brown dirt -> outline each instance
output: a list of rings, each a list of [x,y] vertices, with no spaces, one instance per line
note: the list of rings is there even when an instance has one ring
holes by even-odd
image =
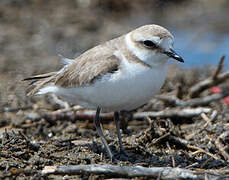
[[[0,2],[0,89],[0,178],[10,179],[14,178],[23,179],[30,178],[36,179],[41,177],[40,172],[45,166],[56,165],[101,164],[111,163],[96,132],[91,119],[80,120],[69,112],[68,117],[58,118],[54,121],[45,116],[41,115],[63,109],[51,96],[29,98],[25,96],[26,83],[20,81],[30,75],[56,70],[60,67],[58,53],[74,58],[79,53],[99,43],[117,36],[144,22],[149,22],[163,16],[162,22],[168,22],[168,8],[172,14],[178,9],[182,10],[181,14],[189,7],[195,7],[196,4],[178,0],[173,3],[166,1],[154,1],[156,5],[146,0],[142,3],[134,0],[131,4],[128,0],[116,1],[110,0],[105,2],[101,0],[91,1],[64,1],[14,0]],[[228,106],[222,101],[211,102],[206,107],[212,108],[212,112],[205,115],[212,120],[208,123],[202,115],[192,118],[162,118],[137,120],[132,118],[122,122],[124,146],[129,156],[128,160],[120,158],[120,164],[129,166],[136,165],[147,167],[179,167],[197,170],[201,169],[208,170],[224,170],[229,168],[229,160],[225,158],[215,144],[217,138],[224,133],[228,133],[220,141],[225,148],[225,152],[229,154],[229,121]],[[180,99],[187,100],[190,87],[213,74],[215,68],[199,69],[182,69],[171,65],[167,80],[160,94],[175,94],[180,86]],[[113,152],[118,153],[118,142],[113,121],[103,121],[105,135]],[[154,98],[146,105],[134,111],[158,111],[173,108],[173,105],[165,103]],[[65,177],[69,179],[74,178],[107,178],[95,176],[84,175]],[[188,145],[202,149],[206,152],[201,152],[196,149],[188,148],[178,141],[184,140]],[[223,0],[216,6],[221,8],[227,5]],[[62,178],[60,176],[49,176],[48,179]],[[201,96],[206,96],[211,93],[207,90]],[[221,85],[223,88],[227,87],[226,82]],[[223,30],[218,29],[221,33],[226,31],[224,26]],[[218,24],[211,25],[214,29]],[[136,13],[141,18],[135,18]],[[176,27],[182,27],[179,22]],[[148,10],[148,16],[144,17]],[[179,20],[185,22],[185,18]]]

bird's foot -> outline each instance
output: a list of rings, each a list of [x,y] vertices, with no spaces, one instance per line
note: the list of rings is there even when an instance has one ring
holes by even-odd
[[[116,155],[116,157],[120,160],[124,161],[128,161],[129,157],[125,150],[122,148],[120,150]]]

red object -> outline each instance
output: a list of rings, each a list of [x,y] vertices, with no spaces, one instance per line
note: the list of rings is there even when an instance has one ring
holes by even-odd
[[[217,86],[213,86],[215,87],[210,88],[210,92],[214,94],[217,93],[221,93],[222,91],[222,89]],[[229,96],[228,96],[224,98],[223,97],[223,101],[229,106]]]

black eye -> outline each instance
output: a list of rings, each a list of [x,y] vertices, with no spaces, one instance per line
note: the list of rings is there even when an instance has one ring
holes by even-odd
[[[155,43],[149,40],[145,40],[144,42],[143,40],[143,44],[148,47],[151,48],[156,48],[157,46]]]

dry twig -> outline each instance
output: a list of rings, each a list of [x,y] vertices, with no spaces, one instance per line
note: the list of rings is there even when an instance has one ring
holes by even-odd
[[[186,169],[179,168],[163,167],[157,167],[149,168],[138,166],[133,167],[123,166],[118,166],[110,165],[106,164],[108,165],[82,165],[60,166],[46,166],[42,171],[42,175],[45,176],[52,174],[73,175],[84,174],[88,174],[105,175],[106,177],[115,178],[121,178],[142,177],[148,177],[155,178],[159,176],[160,174],[160,179],[193,179],[204,180],[206,176],[204,175],[208,173],[208,177],[212,180],[221,180],[227,178],[216,174],[205,172],[199,172]]]
[[[51,98],[52,97],[54,102],[59,105],[65,109],[69,109],[70,107],[70,106],[67,102],[60,99],[54,94],[51,94]]]
[[[223,55],[220,60],[216,70],[213,76],[213,79],[216,80],[217,79],[220,72],[222,71],[224,63],[225,57],[224,55]]]
[[[213,158],[217,160],[219,160],[219,158],[211,153],[206,151],[201,148],[191,145],[187,145],[188,148],[193,149],[198,151],[196,151],[192,154],[200,153],[204,153]]]
[[[202,113],[208,113],[212,110],[209,108],[203,108],[199,107],[201,108],[194,108],[176,109],[170,109],[162,111],[154,112],[138,112],[133,114],[133,118],[136,119],[142,119],[146,117],[157,118],[155,117],[164,118],[172,118],[176,117],[189,118],[200,115]]]
[[[223,145],[220,141],[220,139],[222,139],[229,135],[229,132],[225,132],[219,136],[216,140],[217,141],[214,141],[216,146],[219,150],[222,155],[226,161],[229,161],[229,154],[225,151],[225,147]]]
[[[155,112],[151,111],[149,112],[137,112],[133,114],[133,118],[136,119],[142,119],[147,117],[156,118],[156,117],[163,118],[171,118],[175,117],[186,118],[191,118],[199,115],[202,113],[208,113],[212,110],[209,108],[187,108],[183,109],[169,109],[161,111]],[[67,109],[69,110],[63,109],[65,110],[60,110],[52,112],[44,112],[46,113],[36,114],[36,115],[34,120],[38,120],[43,118],[50,122],[50,123],[55,122],[58,120],[68,120],[72,121],[79,120],[93,120],[95,115],[95,111],[75,111],[72,109]],[[108,121],[113,120],[113,113],[101,113],[100,117],[102,121]],[[32,115],[31,118],[29,114],[28,113],[28,118],[32,119]]]
[[[9,112],[16,112],[21,110],[25,110],[32,109],[32,106],[26,106],[24,107],[11,108],[9,107],[0,108],[0,113]]]
[[[155,97],[161,100],[177,106],[184,107],[188,107],[205,106],[211,103],[211,102],[219,100],[229,95],[229,91],[224,91],[224,92],[211,95],[199,98],[195,98],[185,101],[183,101],[179,99],[174,96],[166,96],[162,95],[156,96]]]
[[[213,76],[200,82],[196,84],[192,87],[191,88],[189,93],[189,97],[194,98],[199,96],[199,94],[205,90],[211,88],[209,87],[215,86],[219,84],[224,82],[225,81],[229,78],[229,72],[226,72],[219,74],[222,69],[225,56],[222,56],[217,68]]]

